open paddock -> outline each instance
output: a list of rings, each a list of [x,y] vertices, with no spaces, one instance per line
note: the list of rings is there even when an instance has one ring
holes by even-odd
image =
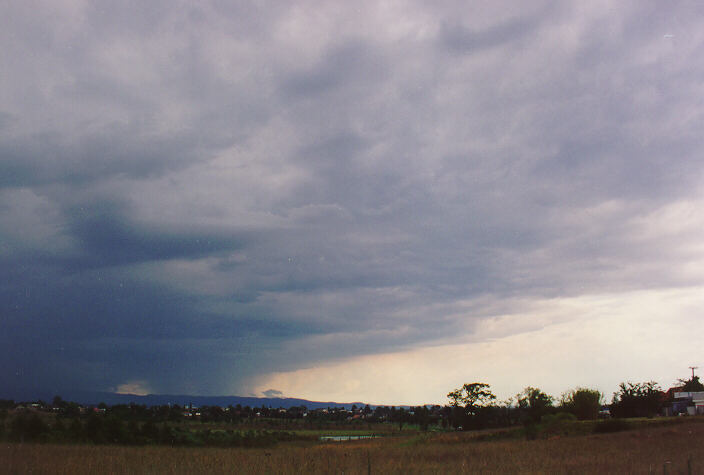
[[[440,433],[339,442],[300,444],[281,444],[271,449],[180,448],[157,446],[140,447],[4,443],[0,449],[0,465],[5,473],[97,474],[169,473],[173,474],[210,473],[292,474],[311,473],[329,474],[402,473],[643,473],[662,473],[666,463],[669,473],[687,473],[689,462],[693,473],[704,473],[704,424],[697,420],[665,425],[650,424],[635,430],[606,434],[560,437],[532,441],[515,439],[497,440],[479,440],[476,433]]]

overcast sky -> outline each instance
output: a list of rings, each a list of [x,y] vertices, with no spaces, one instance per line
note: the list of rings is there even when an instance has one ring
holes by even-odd
[[[444,403],[446,393],[465,382],[486,381],[503,399],[531,384],[556,395],[575,386],[597,387],[610,396],[620,381],[656,380],[665,388],[703,360],[704,306],[704,8],[697,2],[500,2],[142,2],[24,1],[0,4],[0,387],[167,393],[261,395],[265,393],[312,399],[397,404]]]

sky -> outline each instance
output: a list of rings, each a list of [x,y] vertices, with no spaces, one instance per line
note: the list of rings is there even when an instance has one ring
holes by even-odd
[[[657,381],[665,389],[704,361],[699,338],[704,332],[704,135],[704,6],[694,1],[545,1],[173,2],[51,0],[0,3],[0,385],[9,393],[25,388],[206,395],[270,395],[381,404],[446,403],[446,393],[468,382],[486,382],[502,400],[531,385],[556,396],[578,386],[597,388],[609,398],[621,381]]]

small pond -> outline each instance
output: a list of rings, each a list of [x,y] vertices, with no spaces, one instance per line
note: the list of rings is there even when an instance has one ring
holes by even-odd
[[[321,436],[320,439],[322,441],[346,441],[357,440],[370,439],[380,437],[377,435],[336,435],[334,436]]]

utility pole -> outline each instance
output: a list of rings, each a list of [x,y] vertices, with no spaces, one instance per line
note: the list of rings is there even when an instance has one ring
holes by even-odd
[[[694,380],[694,375],[695,377],[694,370],[697,369],[699,368],[697,366],[690,366],[692,367],[688,367],[692,370],[692,380]]]

